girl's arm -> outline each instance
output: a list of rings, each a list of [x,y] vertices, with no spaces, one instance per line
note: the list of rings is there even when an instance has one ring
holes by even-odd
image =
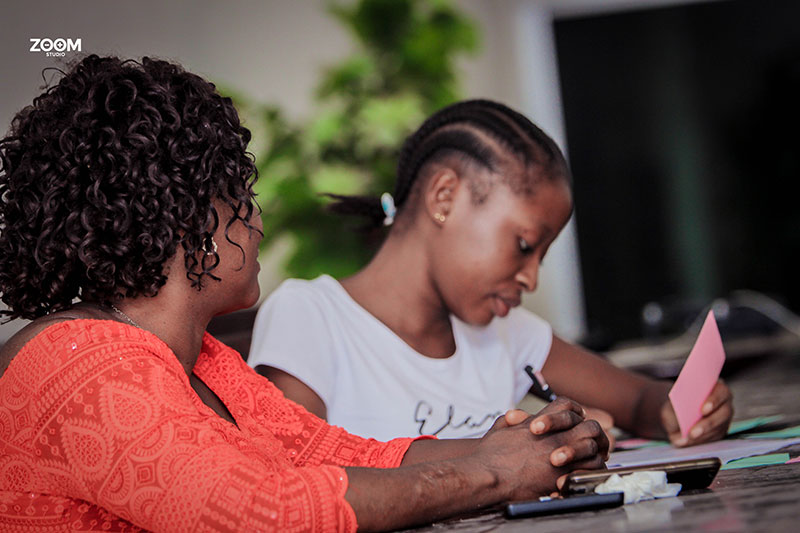
[[[258,365],[255,369],[259,374],[265,377],[280,389],[287,398],[301,405],[307,410],[323,420],[327,420],[327,408],[324,402],[316,392],[302,381],[287,372],[265,365]]]
[[[672,443],[679,446],[691,445],[723,438],[726,433],[733,414],[731,392],[721,380],[713,389],[703,410],[704,417],[693,427],[689,439],[681,439],[674,412],[668,398],[671,382],[659,381],[616,367],[597,355],[554,336],[551,349],[542,372],[555,391],[569,396],[582,404],[603,409],[612,415],[617,426],[627,431],[649,438],[669,438]]]

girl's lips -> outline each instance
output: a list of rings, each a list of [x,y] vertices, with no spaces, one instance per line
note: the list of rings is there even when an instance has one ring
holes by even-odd
[[[493,305],[493,311],[496,316],[501,317],[505,317],[509,312],[512,306],[503,299],[499,297],[495,297],[492,299]]]
[[[493,311],[496,316],[503,317],[507,315],[511,309],[520,305],[521,301],[520,297],[509,297],[495,296],[492,298],[493,302]]]

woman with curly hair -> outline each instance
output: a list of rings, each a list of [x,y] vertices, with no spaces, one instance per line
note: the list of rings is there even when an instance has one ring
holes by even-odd
[[[3,531],[130,530],[179,531],[326,530],[385,529],[412,525],[505,501],[550,493],[560,476],[576,468],[601,468],[609,445],[597,423],[584,420],[581,406],[561,399],[534,417],[510,410],[482,440],[396,439],[385,443],[358,437],[328,424],[287,399],[267,380],[252,371],[237,353],[204,332],[213,316],[254,305],[259,295],[257,252],[262,229],[252,190],[256,170],[246,148],[250,137],[229,100],[216,93],[212,84],[172,63],[144,58],[141,63],[89,55],[15,117],[9,134],[0,142],[0,292],[7,317],[33,319],[0,350],[0,527]]]

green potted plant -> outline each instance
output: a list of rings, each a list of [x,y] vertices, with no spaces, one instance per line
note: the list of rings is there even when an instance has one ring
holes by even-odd
[[[325,212],[326,193],[378,195],[393,188],[396,158],[403,140],[429,114],[459,98],[455,63],[457,56],[477,49],[477,31],[475,25],[445,0],[359,0],[351,5],[332,5],[329,10],[350,32],[359,44],[356,52],[324,72],[315,94],[315,114],[308,124],[290,124],[276,106],[243,105],[265,133],[257,162],[260,178],[256,186],[262,203],[265,234],[262,247],[272,246],[279,239],[289,239],[290,246],[283,266],[286,276],[311,278],[325,272],[339,278],[352,273],[368,260],[379,240],[352,230],[353,222]]]

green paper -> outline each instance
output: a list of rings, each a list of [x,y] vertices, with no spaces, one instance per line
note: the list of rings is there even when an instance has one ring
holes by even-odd
[[[758,417],[732,422],[727,434],[730,435],[743,432],[778,420],[783,417],[780,415],[768,416]]]
[[[720,468],[722,470],[745,468],[786,463],[790,458],[789,453],[774,453],[776,454],[771,454],[749,457],[730,461]]]
[[[753,439],[762,439],[785,438],[800,437],[800,425],[773,431],[743,435],[744,438]]]

